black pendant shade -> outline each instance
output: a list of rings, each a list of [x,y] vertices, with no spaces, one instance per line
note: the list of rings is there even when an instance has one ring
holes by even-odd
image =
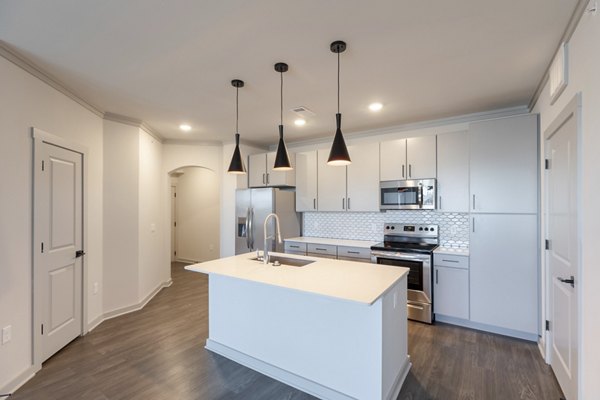
[[[341,129],[341,119],[342,115],[338,112],[336,115],[336,123],[337,127],[327,164],[335,166],[342,166],[351,164],[350,158]]]
[[[240,135],[238,129],[238,94],[239,88],[244,86],[244,82],[238,79],[235,79],[231,81],[232,86],[236,88],[236,127],[235,140],[236,144],[230,164],[228,169],[228,173],[237,174],[246,174],[246,171],[239,147]]]
[[[337,83],[338,93],[337,91],[338,111],[336,114],[336,130],[334,138],[327,163],[328,165],[337,166],[343,166],[351,164],[351,160],[349,154],[341,129],[340,97],[340,55],[346,48],[346,43],[342,41],[336,41],[330,44],[330,48],[332,52],[337,54],[338,58]]]
[[[229,173],[236,174],[245,174],[246,172],[239,147],[239,142],[240,134],[236,132],[235,136],[236,146],[234,150],[233,154],[228,170]]]
[[[276,63],[274,67],[275,71],[280,73],[280,114],[279,137],[278,147],[274,164],[273,169],[282,171],[289,170],[293,169],[291,165],[283,137],[283,123],[282,119],[283,109],[283,73],[288,70],[288,65],[285,63],[279,62],[281,63]]]

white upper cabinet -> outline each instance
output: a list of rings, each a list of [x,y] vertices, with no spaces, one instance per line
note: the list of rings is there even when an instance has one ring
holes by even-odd
[[[317,166],[318,174],[318,211],[346,211],[346,167],[338,166],[332,166],[327,164],[327,160],[329,156],[329,148],[325,149],[319,149],[317,154],[318,162]]]
[[[453,133],[441,134],[437,136],[437,169],[438,209],[441,211],[458,212],[469,212],[469,137],[467,131]]]
[[[296,212],[317,211],[317,198],[318,194],[317,187],[317,150],[313,151],[296,153]]]
[[[407,173],[408,179],[425,179],[436,178],[436,135],[431,136],[425,136],[410,138],[406,139],[406,153]]]
[[[266,153],[253,154],[248,156],[248,187],[279,186],[295,186],[295,174],[294,170],[288,171],[277,171],[273,170],[276,152],[272,152]],[[293,153],[289,155],[291,164],[294,168],[295,158]]]
[[[407,179],[406,162],[406,139],[399,139],[397,140],[385,141],[380,143],[380,181],[401,180]]]
[[[347,192],[346,211],[379,211],[379,143],[374,143],[368,143],[352,146],[348,148],[352,162],[347,168]]]
[[[436,177],[436,135],[386,141],[380,143],[380,181],[414,179],[427,179]]]
[[[524,115],[472,123],[469,128],[470,150],[470,211],[488,213],[537,213],[538,205],[538,122],[537,115]]]

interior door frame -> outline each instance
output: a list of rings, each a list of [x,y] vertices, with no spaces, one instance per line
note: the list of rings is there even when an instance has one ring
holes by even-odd
[[[582,174],[582,99],[581,92],[577,92],[573,97],[564,107],[544,132],[543,142],[544,144],[544,158],[547,158],[547,153],[546,143],[555,132],[570,118],[574,118],[576,122],[576,142],[577,160],[576,164],[577,174],[576,201],[578,211],[581,210],[582,192],[581,178]],[[551,308],[552,304],[551,293],[552,278],[549,263],[548,250],[543,250],[543,254],[544,260],[543,267],[544,280],[543,311],[542,320],[547,320],[551,314]],[[582,333],[581,309],[582,293],[578,287],[577,294],[577,322],[578,334],[577,332],[578,369],[579,372],[577,381],[578,391],[582,388],[580,384],[581,374],[581,362],[582,358],[580,353]],[[547,180],[548,172],[547,169],[544,174],[544,187],[543,191],[544,201],[544,219],[543,228],[544,238],[548,238],[548,230],[549,212],[548,201],[549,201]],[[546,363],[550,364],[552,355],[552,328],[548,331],[544,331],[544,356]],[[582,278],[582,252],[580,240],[577,240],[578,244],[577,253],[577,269],[578,277]],[[582,227],[581,212],[577,212],[577,233],[578,239],[582,237]]]
[[[42,234],[37,227],[38,213],[43,205],[41,197],[36,195],[36,185],[41,179],[41,146],[47,144],[59,147],[82,154],[82,242],[84,250],[88,248],[87,243],[88,210],[87,197],[88,170],[87,165],[88,147],[67,140],[34,127],[32,127],[33,147],[33,193],[32,228],[33,232],[32,239],[32,303],[33,307],[32,330],[32,364],[35,371],[41,370],[42,360],[42,336],[40,328],[43,311],[43,300],[39,294],[42,278],[38,267],[41,263],[39,245],[42,241]],[[88,275],[86,259],[82,256],[82,311],[81,330],[83,336],[89,331],[87,322],[88,296],[87,284],[88,280]]]

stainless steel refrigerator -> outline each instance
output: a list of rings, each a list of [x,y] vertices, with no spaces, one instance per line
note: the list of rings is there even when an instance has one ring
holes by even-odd
[[[241,189],[236,191],[236,255],[249,252],[258,249],[262,251],[264,247],[264,223],[266,216],[273,212],[279,217],[282,239],[301,236],[301,214],[295,211],[295,191],[273,188],[258,188],[256,189]],[[276,240],[269,240],[269,250],[283,252],[283,244],[277,244]],[[271,217],[268,227],[268,235],[273,235],[275,222]]]

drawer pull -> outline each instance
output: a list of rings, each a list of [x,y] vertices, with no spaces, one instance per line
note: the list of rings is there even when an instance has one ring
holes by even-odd
[[[459,263],[459,262],[458,260],[454,260],[442,259],[442,261],[447,262]]]
[[[347,251],[347,253],[352,254],[360,254],[360,252],[358,251]]]
[[[320,251],[327,251],[327,249],[323,248],[315,248],[315,250]]]
[[[289,245],[289,247],[294,248],[298,248],[301,246],[293,245]]]

